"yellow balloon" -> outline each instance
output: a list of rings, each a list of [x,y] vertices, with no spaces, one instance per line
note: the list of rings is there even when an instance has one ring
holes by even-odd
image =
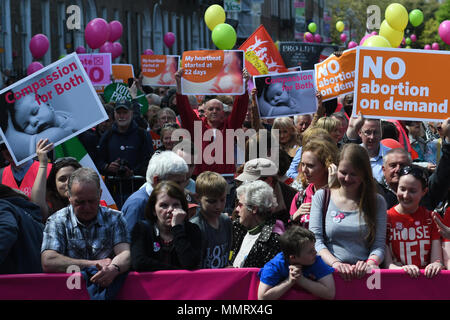
[[[337,31],[342,32],[344,30],[345,26],[343,22],[342,21],[338,21],[336,24],[336,27]]]
[[[226,17],[225,11],[224,10],[220,5],[214,4],[207,8],[204,15],[204,19],[206,24],[211,31],[219,24],[225,23]]]
[[[403,31],[399,31],[391,27],[388,22],[384,20],[381,25],[380,28],[379,35],[384,37],[389,41],[390,45],[394,48],[398,47],[401,43],[403,39],[404,33]]]
[[[403,32],[407,25],[409,20],[409,16],[407,11],[405,7],[402,5],[398,3],[394,3],[389,5],[386,9],[385,14],[385,18],[391,27],[399,31]]]
[[[364,41],[363,46],[368,47],[383,47],[390,48],[391,46],[389,42],[385,37],[379,35],[375,35],[368,38]]]

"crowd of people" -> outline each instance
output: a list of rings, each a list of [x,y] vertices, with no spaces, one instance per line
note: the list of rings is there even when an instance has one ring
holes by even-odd
[[[258,299],[278,299],[292,287],[297,286],[323,299],[334,299],[335,293],[334,274],[348,281],[360,278],[376,269],[402,269],[412,277],[418,277],[422,268],[426,277],[433,277],[450,266],[450,117],[440,122],[382,120],[351,116],[353,95],[347,94],[323,104],[320,93],[316,93],[317,113],[260,120],[256,99],[256,89],[237,96],[187,96],[182,94],[180,85],[183,72],[182,68],[176,72],[177,88],[143,86],[137,78],[130,89],[145,92],[149,105],[145,111],[135,100],[104,103],[108,120],[82,133],[79,138],[92,158],[101,176],[92,168],[83,167],[75,158],[54,158],[52,142],[41,138],[36,145],[36,159],[16,166],[5,145],[1,145],[0,194],[0,274],[65,272],[72,265],[96,270],[90,281],[102,288],[107,288],[122,274],[132,270],[140,272],[177,269],[260,268]],[[101,178],[105,181],[117,205],[114,210],[101,202]],[[230,130],[248,132],[244,149],[240,148],[236,137],[226,134]],[[250,77],[244,69],[243,76],[246,88]],[[184,129],[191,137],[179,135],[177,129]],[[255,145],[258,150],[256,157],[250,154]]]

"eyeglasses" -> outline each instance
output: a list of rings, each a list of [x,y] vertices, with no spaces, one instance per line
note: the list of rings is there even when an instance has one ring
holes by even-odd
[[[428,181],[428,178],[424,170],[421,169],[416,167],[409,166],[405,166],[400,170],[399,175],[400,177],[406,175],[410,174],[416,178],[424,182],[424,185],[427,185]]]
[[[61,163],[59,162],[66,161],[74,161],[78,162],[78,160],[76,158],[72,157],[63,157],[56,159],[54,162],[54,164]]]
[[[376,130],[368,130],[366,131],[362,131],[363,135],[367,137],[369,137],[373,135],[374,136],[380,136],[381,134],[381,132]]]

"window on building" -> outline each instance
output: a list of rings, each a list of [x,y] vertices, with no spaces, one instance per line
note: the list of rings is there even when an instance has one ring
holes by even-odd
[[[153,48],[152,48],[155,54],[164,54],[163,33],[163,23],[162,14],[160,8],[158,4],[155,4],[153,11],[153,44]]]

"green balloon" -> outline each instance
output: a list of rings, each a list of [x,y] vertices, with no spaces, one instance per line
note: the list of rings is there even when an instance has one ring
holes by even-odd
[[[212,32],[212,35],[211,35],[213,43],[221,50],[229,50],[233,48],[236,42],[237,38],[236,32],[232,26],[226,23],[222,23],[222,24],[217,25]]]
[[[411,24],[415,27],[419,26],[423,21],[424,17],[422,11],[418,9],[413,9],[409,14],[409,19]]]
[[[408,36],[405,40],[406,45],[410,45],[412,42],[412,41]]]
[[[308,26],[308,30],[312,33],[316,32],[317,28],[317,25],[313,22],[311,22]]]

